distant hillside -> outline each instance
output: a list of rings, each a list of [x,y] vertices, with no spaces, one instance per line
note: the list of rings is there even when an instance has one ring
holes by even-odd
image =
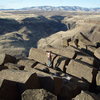
[[[64,11],[92,11],[95,12],[93,11],[100,12],[100,8],[99,7],[97,8],[87,8],[76,6],[60,6],[56,7],[52,6],[37,6],[35,7],[29,7],[18,9],[0,9],[1,10],[38,10],[51,11],[59,11],[57,10]]]

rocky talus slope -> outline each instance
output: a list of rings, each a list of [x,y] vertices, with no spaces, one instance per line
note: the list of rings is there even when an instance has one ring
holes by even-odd
[[[100,56],[96,55],[100,55],[99,51],[100,47],[96,47],[90,48],[92,47],[88,46],[89,50],[84,48],[84,50],[80,47],[77,48],[76,45],[69,45],[71,46],[61,47],[57,48],[57,47],[48,46],[43,49],[30,48],[29,55],[27,58],[19,59],[17,59],[14,57],[10,55],[6,54],[1,54],[0,57],[0,100],[74,100],[83,100],[81,99],[88,100],[99,100],[100,98]],[[52,66],[50,67],[47,66],[47,52],[48,50],[52,52]],[[93,50],[92,54],[87,53],[91,50]]]

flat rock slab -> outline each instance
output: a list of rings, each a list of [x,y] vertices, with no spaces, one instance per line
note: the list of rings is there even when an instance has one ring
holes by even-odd
[[[97,75],[96,80],[98,87],[100,84],[100,70]]]
[[[70,49],[65,48],[67,49],[63,48],[57,48],[51,47],[47,47],[46,46],[45,51],[52,51],[54,53],[58,55],[64,56],[69,58],[73,58],[75,55],[75,51]]]
[[[84,55],[80,53],[76,55],[78,56],[74,59],[77,61],[84,64],[91,66],[93,66],[94,62],[94,58],[90,56]]]
[[[53,80],[53,76],[49,74],[42,71],[38,70],[34,68],[29,71],[31,73],[36,73],[38,77],[39,76],[43,76],[46,77],[44,76],[51,77]]]
[[[29,59],[21,59],[23,60],[18,60],[20,61],[16,64],[20,65],[25,66],[24,70],[30,70],[38,63],[36,61]]]
[[[0,100],[21,100],[21,96],[22,92],[26,90],[27,89],[36,89],[40,88],[39,80],[36,73],[32,72],[34,73],[31,72],[31,73],[23,71],[15,70],[2,70],[4,71],[0,71]]]
[[[48,60],[47,56],[47,52],[40,49],[32,48],[31,48],[29,53],[29,57],[27,58],[32,59],[43,64],[46,64],[47,62],[47,58]],[[52,59],[55,57],[54,53],[53,55],[52,53]]]
[[[92,81],[92,73],[93,69],[91,65],[93,62],[94,61],[89,58],[84,56],[82,58],[78,57],[77,56],[76,60],[71,60],[67,68],[66,72],[74,76],[79,78],[83,78],[90,82]]]

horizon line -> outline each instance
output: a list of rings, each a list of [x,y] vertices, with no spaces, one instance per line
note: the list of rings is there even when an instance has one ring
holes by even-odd
[[[89,7],[77,6],[69,6],[65,5],[67,6],[63,5],[65,6],[61,5],[63,6],[57,6],[47,5],[44,5],[40,6],[31,6],[27,7],[15,8],[0,8],[1,9],[21,9],[25,8],[38,7],[56,7],[54,8],[59,7],[78,7],[91,9],[98,8],[100,8],[100,7]]]

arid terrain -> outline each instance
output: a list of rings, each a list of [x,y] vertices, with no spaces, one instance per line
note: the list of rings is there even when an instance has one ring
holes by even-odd
[[[28,11],[20,10],[13,11],[9,10],[8,11],[0,11],[0,100],[99,100],[100,98],[100,13],[98,12],[65,11],[38,11],[32,10]],[[47,56],[46,51],[52,51],[52,67],[49,68],[47,65],[48,59],[47,61]]]
[[[37,11],[21,11],[1,11],[0,14],[0,51],[1,53],[4,52],[14,55],[20,56],[20,54],[24,56],[28,55],[29,49],[32,47],[43,47],[49,44],[54,46],[61,45],[63,38],[65,38],[69,36],[74,36],[80,33],[81,32],[87,36],[88,36],[90,40],[94,43],[100,41],[99,34],[100,36],[100,17],[99,13],[95,13],[93,16],[93,13],[79,12],[44,12],[44,13],[39,11],[35,12]]]

